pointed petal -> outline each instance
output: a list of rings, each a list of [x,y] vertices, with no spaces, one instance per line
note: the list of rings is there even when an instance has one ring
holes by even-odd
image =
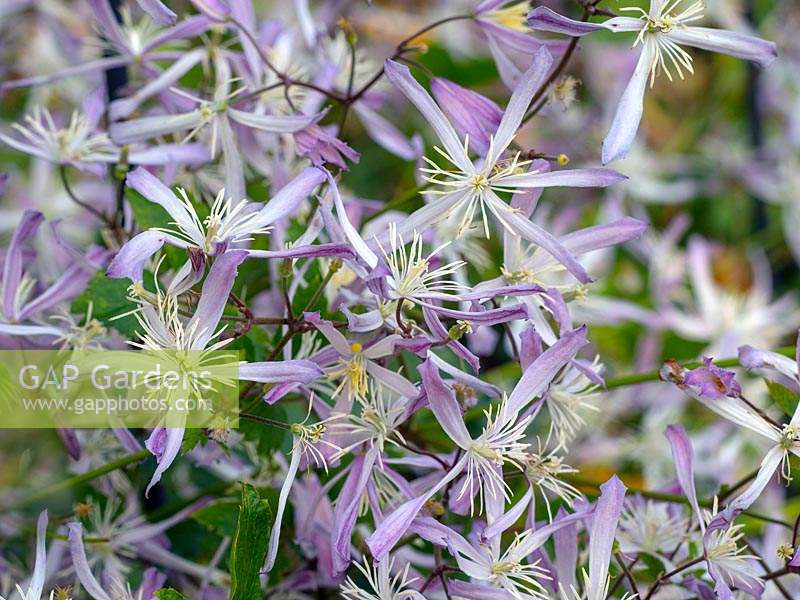
[[[689,439],[684,428],[680,425],[669,425],[664,433],[670,444],[679,483],[684,494],[688,499],[701,528],[705,527],[697,498],[695,486],[693,464],[693,450]]]
[[[289,360],[285,361],[259,362],[242,364],[239,368],[239,379],[249,381],[272,384],[276,383],[297,382],[307,384],[323,376],[323,371],[313,362],[306,360]]]
[[[299,467],[302,450],[302,445],[296,444],[292,451],[290,463],[282,486],[279,495],[279,499],[274,522],[271,529],[270,534],[267,554],[263,570],[267,573],[271,571],[274,566],[277,555],[280,538],[281,524],[288,497]]]
[[[15,321],[17,317],[15,305],[15,299],[22,276],[23,268],[23,262],[22,245],[29,239],[35,235],[39,227],[44,220],[44,215],[38,211],[26,210],[15,230],[6,252],[3,268],[2,284],[3,296],[3,311],[7,319]]]
[[[86,555],[82,535],[83,529],[80,523],[73,522],[67,524],[68,530],[68,541],[73,567],[80,582],[86,593],[90,595],[94,600],[111,600],[110,596],[106,593],[91,571]]]
[[[543,45],[533,57],[531,65],[519,80],[506,108],[501,121],[494,136],[493,156],[487,156],[488,164],[494,164],[512,141],[529,107],[532,97],[544,82],[553,63],[553,57]]]
[[[519,412],[535,398],[541,395],[562,367],[564,367],[587,342],[586,335],[586,327],[584,326],[564,334],[556,343],[543,353],[525,370],[508,399],[507,403],[509,414],[514,414]]]
[[[46,576],[46,533],[48,522],[48,510],[43,510],[39,515],[37,520],[36,535],[36,545],[35,552],[34,567],[28,587],[28,597],[38,599],[41,597],[45,582]]]
[[[570,187],[598,187],[603,188],[628,179],[626,176],[612,169],[602,168],[588,168],[584,169],[570,169],[537,173],[529,173],[514,175],[497,180],[497,184],[504,187],[519,188]]]
[[[757,475],[750,484],[747,489],[734,499],[726,510],[730,510],[735,514],[747,509],[759,498],[763,491],[772,479],[784,458],[784,450],[779,446],[773,446],[765,456],[761,464]]]
[[[177,15],[159,0],[137,0],[137,2],[142,9],[144,11],[157,23],[164,25],[174,25],[177,19]]]
[[[225,186],[226,194],[236,202],[246,198],[246,191],[244,165],[237,143],[236,135],[227,118],[222,117],[218,119],[218,131],[223,159],[224,166]]]
[[[109,278],[128,278],[134,282],[142,281],[143,277],[144,266],[154,254],[160,250],[166,241],[167,235],[158,231],[150,230],[139,234],[126,243],[117,253],[110,263],[106,273]]]
[[[183,230],[190,231],[197,229],[193,216],[169,188],[147,170],[138,166],[136,169],[127,174],[126,184],[141,194],[147,199],[161,206],[179,225]]]
[[[109,136],[114,143],[120,146],[142,141],[155,137],[171,134],[196,128],[204,123],[204,117],[198,109],[190,112],[170,115],[149,116],[131,120],[112,123],[109,128]]]
[[[693,27],[677,28],[668,35],[669,39],[679,44],[687,45],[706,50],[718,52],[754,62],[763,68],[769,65],[778,57],[777,45],[773,42],[740,32],[703,27]]]
[[[186,328],[196,327],[197,335],[192,345],[192,350],[203,350],[214,335],[236,277],[238,267],[247,257],[247,252],[234,250],[217,257],[208,274],[202,288],[201,295],[195,313]]]
[[[472,441],[471,437],[465,425],[461,409],[453,389],[444,383],[435,364],[428,358],[417,369],[427,396],[429,405],[438,422],[450,438],[462,449],[467,449]]]
[[[580,37],[604,29],[615,31],[637,31],[641,29],[643,23],[640,19],[628,17],[617,17],[609,19],[602,23],[593,23],[574,20],[563,16],[544,6],[539,6],[529,13],[527,20],[529,26],[535,30],[566,34],[573,37]]]
[[[627,85],[619,102],[610,128],[603,142],[601,160],[604,165],[624,157],[633,143],[642,117],[644,95],[653,62],[656,58],[654,47],[654,42],[646,40],[633,74]]]
[[[378,265],[378,257],[369,247],[350,221],[344,208],[338,188],[335,181],[328,171],[325,172],[332,195],[339,223],[345,235],[358,256],[361,257],[368,266],[373,269]]]
[[[145,491],[145,497],[147,497],[151,488],[159,482],[163,474],[171,465],[179,454],[185,431],[183,427],[172,427],[170,428],[158,428],[152,432],[145,445],[157,458],[157,466]],[[163,442],[163,447],[155,448],[151,442],[155,437],[164,437],[158,442]]]
[[[415,105],[435,131],[446,151],[457,167],[463,171],[470,171],[473,167],[452,125],[425,89],[415,80],[406,66],[391,60],[386,60],[384,67],[387,78]]]
[[[597,502],[592,519],[589,550],[589,578],[587,594],[587,600],[604,600],[612,548],[619,518],[621,512],[627,487],[614,475],[607,482],[600,486],[601,494]]]
[[[261,115],[238,110],[229,107],[226,112],[231,119],[247,127],[263,131],[277,133],[293,133],[301,130],[316,122],[322,118],[323,114],[305,115],[300,114],[287,116],[277,115]]]
[[[312,167],[308,167],[282,188],[271,199],[260,211],[258,220],[259,226],[266,226],[282,218],[293,215],[298,206],[312,193],[315,188],[325,180],[325,175],[322,170]]]

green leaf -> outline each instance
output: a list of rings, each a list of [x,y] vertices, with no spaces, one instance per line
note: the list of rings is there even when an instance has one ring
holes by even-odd
[[[160,600],[186,600],[185,596],[184,596],[176,590],[172,588],[163,588],[156,591],[154,596]]]
[[[206,433],[201,429],[192,428],[185,431],[181,446],[181,455],[184,455],[190,452],[199,444],[204,447],[208,440]]]
[[[261,498],[257,490],[251,485],[242,482],[242,499],[235,531],[231,547],[230,569],[231,579],[230,600],[260,600],[262,596],[260,581],[260,572],[266,557],[271,520],[271,513],[268,503]]]
[[[780,384],[765,379],[771,398],[789,417],[793,416],[800,401],[800,395]]]
[[[134,316],[129,315],[120,319],[111,319],[136,308],[136,304],[128,299],[129,279],[116,279],[108,277],[102,272],[97,272],[90,282],[84,292],[73,301],[71,308],[71,313],[86,314],[91,303],[92,309],[92,317],[107,326],[114,328],[129,339],[135,338],[138,330],[138,324]]]
[[[192,518],[220,537],[231,537],[235,535],[237,526],[239,504],[231,500],[223,500],[204,507],[193,514]]]

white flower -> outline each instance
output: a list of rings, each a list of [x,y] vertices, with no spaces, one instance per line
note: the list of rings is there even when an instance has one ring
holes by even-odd
[[[113,162],[119,157],[106,133],[96,133],[95,128],[85,116],[76,111],[72,115],[66,128],[58,126],[47,109],[36,105],[31,114],[24,117],[24,124],[14,123],[11,127],[23,137],[22,141],[0,133],[0,139],[8,145],[22,152],[59,164],[74,164],[84,162]]]
[[[382,456],[386,442],[397,443],[391,438],[396,437],[401,443],[406,443],[398,427],[405,418],[406,406],[407,402],[378,383],[371,382],[369,395],[356,397],[360,412],[348,414],[334,413],[331,418],[338,419],[330,428],[335,431],[346,435],[347,444],[337,450],[334,459],[339,459],[345,456],[356,447],[362,444],[366,444],[378,452],[378,460],[382,465]]]
[[[355,561],[355,566],[366,579],[369,586],[368,590],[363,589],[356,585],[349,575],[340,588],[342,595],[348,600],[425,600],[424,595],[408,587],[418,578],[408,576],[409,566],[407,562],[404,568],[400,570],[393,576],[391,574],[394,569],[394,556],[380,562],[377,567],[371,567],[365,557],[363,565]]]
[[[540,580],[550,580],[547,570],[539,566],[539,560],[532,562],[527,562],[532,549],[529,544],[534,531],[529,529],[520,534],[516,534],[514,539],[503,554],[491,564],[491,573],[489,580],[493,585],[503,588],[516,599],[521,600],[532,597],[537,598],[547,599],[548,595]]]
[[[396,223],[391,223],[389,230],[389,240],[390,248],[387,253],[378,239],[378,243],[390,272],[387,278],[391,296],[398,299],[403,298],[414,300],[418,298],[427,299],[435,298],[448,299],[450,294],[464,290],[463,286],[444,278],[452,275],[467,263],[463,261],[453,261],[430,271],[430,261],[446,247],[447,243],[439,246],[425,257],[421,236],[415,231],[408,251],[402,236],[398,233]]]
[[[555,434],[559,445],[566,448],[568,443],[573,439],[586,423],[583,413],[590,412],[595,412],[599,410],[593,402],[600,394],[596,391],[600,386],[588,377],[585,372],[572,365],[568,365],[553,382],[544,397],[551,419],[551,432]],[[599,362],[599,357],[595,356],[594,361],[585,368],[599,377],[605,367]]]
[[[617,536],[621,552],[626,553],[633,553],[644,552],[654,554],[667,551],[671,552],[685,539],[688,531],[688,520],[679,514],[670,511],[670,506],[665,503],[646,500],[633,499],[626,502],[619,522]]]
[[[532,419],[530,415],[519,420],[517,413],[509,414],[508,407],[508,397],[504,396],[498,407],[491,406],[484,412],[486,424],[482,433],[465,448],[466,454],[465,476],[457,498],[461,498],[466,494],[470,494],[470,504],[471,514],[475,513],[475,500],[477,494],[478,504],[478,513],[482,512],[486,496],[497,497],[499,493],[508,502],[510,488],[503,475],[503,466],[510,465],[522,471],[528,456],[527,450],[530,444],[521,441],[526,435],[526,430]]]

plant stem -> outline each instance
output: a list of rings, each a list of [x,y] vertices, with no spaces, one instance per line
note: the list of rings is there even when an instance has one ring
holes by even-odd
[[[82,474],[74,476],[52,485],[14,502],[8,507],[2,510],[6,511],[19,509],[55,495],[63,491],[82,484],[151,456],[150,450],[144,449],[128,455]]]
[[[653,381],[660,381],[659,369],[647,372],[630,374],[608,379],[606,382],[606,389],[611,389]],[[715,365],[722,368],[741,366],[737,357],[717,361],[713,361]],[[793,357],[795,353],[795,346],[785,346],[773,351],[786,356]],[[680,363],[682,367],[689,369],[696,368],[703,365],[698,361],[688,361]]]

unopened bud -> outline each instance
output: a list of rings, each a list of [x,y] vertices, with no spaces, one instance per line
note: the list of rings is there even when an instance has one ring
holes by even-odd
[[[122,148],[120,152],[120,157],[117,163],[114,168],[114,177],[120,181],[126,178],[129,168],[128,160],[129,154],[129,146],[125,144]]]
[[[281,263],[280,270],[280,274],[282,278],[288,279],[292,277],[293,273],[293,268],[292,259],[286,257]]]
[[[337,26],[344,32],[346,41],[350,46],[354,46],[357,44],[358,38],[357,34],[354,29],[350,21],[344,17],[340,17],[337,21]]]
[[[684,369],[675,359],[667,359],[659,370],[659,376],[662,381],[675,383],[679,385],[683,384],[684,376]]]

